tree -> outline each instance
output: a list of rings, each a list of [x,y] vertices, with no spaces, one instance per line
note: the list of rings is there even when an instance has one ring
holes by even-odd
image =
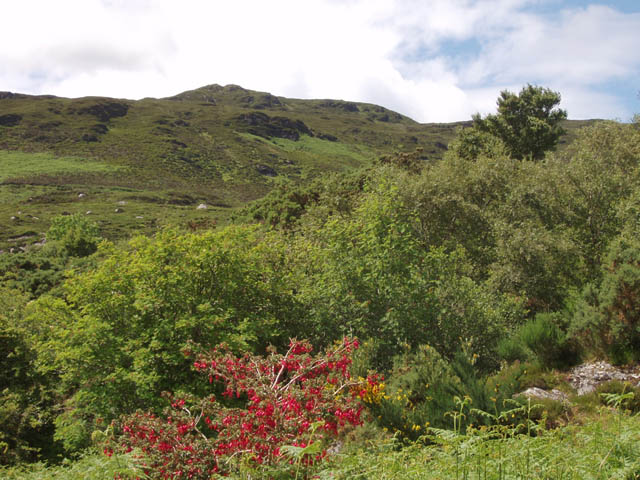
[[[560,103],[560,94],[549,89],[528,84],[518,95],[506,90],[502,91],[497,101],[498,113],[487,115],[484,119],[478,114],[472,115],[473,123],[472,129],[479,133],[488,134],[501,140],[506,146],[508,151],[513,158],[520,159],[526,158],[541,159],[547,151],[554,149],[560,136],[565,132],[559,125],[561,121],[567,119],[567,111],[555,107]],[[472,137],[477,140],[476,136]]]

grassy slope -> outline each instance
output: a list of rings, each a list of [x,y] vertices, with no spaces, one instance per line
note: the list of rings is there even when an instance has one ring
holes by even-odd
[[[460,124],[419,124],[404,116],[375,105],[331,100],[295,100],[229,86],[212,85],[164,99],[122,100],[93,97],[75,99],[0,93],[0,250],[36,241],[47,228],[51,217],[58,214],[90,211],[101,224],[105,236],[115,238],[129,235],[134,231],[149,232],[164,224],[207,225],[226,221],[232,209],[262,196],[283,179],[299,183],[329,171],[345,171],[369,164],[382,154],[396,150],[411,150],[422,146],[425,160],[440,158]],[[264,125],[255,124],[256,113],[268,115],[268,122],[303,122],[292,127],[298,140],[264,134]],[[210,205],[208,210],[195,210],[199,203]],[[580,124],[568,123],[571,130]]]

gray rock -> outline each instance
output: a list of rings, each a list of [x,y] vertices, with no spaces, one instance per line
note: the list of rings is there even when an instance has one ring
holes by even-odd
[[[640,383],[640,374],[637,370],[620,368],[615,367],[603,361],[584,364],[576,367],[571,370],[569,376],[569,382],[579,395],[582,395],[594,392],[598,385],[612,380],[616,380],[624,382],[628,381],[636,386]]]
[[[550,391],[544,390],[537,387],[532,387],[515,396],[524,396],[528,398],[534,398],[547,399],[564,402],[568,402],[568,395],[561,391],[557,389],[553,389]]]

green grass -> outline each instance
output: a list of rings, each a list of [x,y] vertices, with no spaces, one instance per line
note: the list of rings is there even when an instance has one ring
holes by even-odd
[[[546,431],[534,437],[523,435],[491,439],[486,431],[476,430],[460,435],[447,431],[437,439],[442,444],[427,446],[416,444],[400,449],[392,442],[375,443],[334,457],[333,464],[322,473],[321,478],[344,479],[434,479],[451,480],[474,479],[500,480],[515,479],[578,480],[592,479],[605,480],[614,478],[625,479],[640,478],[640,444],[637,439],[640,429],[640,418],[636,416],[621,416],[606,411],[598,417],[589,419],[584,425],[573,425],[550,431]]]
[[[4,151],[0,150],[0,182],[6,182],[8,179],[30,177],[36,175],[50,175],[84,173],[113,173],[123,169],[102,162],[89,160],[79,157],[61,157],[48,153],[29,153],[10,151]]]
[[[65,460],[61,465],[49,466],[41,463],[11,467],[0,468],[0,477],[4,480],[106,480],[113,479],[116,474],[133,473],[131,458],[122,455],[109,457],[101,453],[90,453],[75,461]]]

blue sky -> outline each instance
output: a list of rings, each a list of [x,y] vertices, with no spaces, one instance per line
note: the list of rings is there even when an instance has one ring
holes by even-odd
[[[279,95],[302,98],[337,98],[381,104],[423,122],[445,122],[469,119],[474,112],[495,112],[495,100],[502,89],[517,91],[528,83],[549,87],[561,93],[562,105],[572,118],[611,118],[627,121],[640,110],[640,0],[276,0],[56,0],[23,0],[3,3],[3,27],[0,31],[0,90],[73,97],[99,95],[126,98],[161,97],[209,84],[234,84]]]

